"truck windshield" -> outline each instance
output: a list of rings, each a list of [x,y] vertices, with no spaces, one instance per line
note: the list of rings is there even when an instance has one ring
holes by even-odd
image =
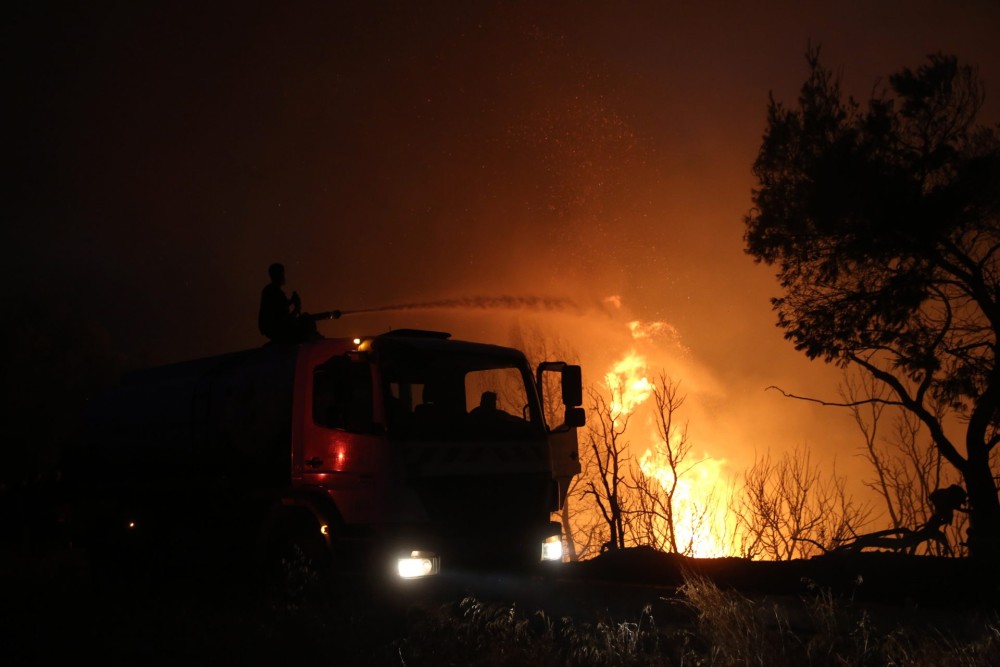
[[[526,367],[514,363],[509,359],[467,354],[439,354],[393,360],[383,368],[383,381],[389,434],[400,439],[427,440],[514,440],[533,439],[545,434],[531,383],[531,376]]]

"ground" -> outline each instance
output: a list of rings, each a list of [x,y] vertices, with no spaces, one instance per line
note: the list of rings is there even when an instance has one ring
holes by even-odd
[[[7,592],[3,599],[2,654],[4,664],[37,664],[65,658],[148,664],[223,663],[256,664],[320,658],[340,664],[519,664],[525,661],[554,664],[736,664],[751,659],[783,664],[878,664],[911,655],[915,664],[990,664],[1000,658],[995,597],[968,562],[875,553],[783,563],[750,562],[740,559],[692,559],[636,548],[542,574],[467,573],[401,586],[355,579],[327,581],[292,562],[282,584],[264,587],[238,571],[131,572],[126,577],[96,570],[82,554],[63,549],[29,556],[5,553],[0,583]]]

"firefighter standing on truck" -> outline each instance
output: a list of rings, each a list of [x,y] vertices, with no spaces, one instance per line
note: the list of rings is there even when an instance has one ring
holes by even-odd
[[[262,289],[258,317],[259,332],[273,342],[280,343],[297,343],[316,337],[315,323],[311,317],[301,312],[301,303],[298,293],[293,291],[290,298],[286,296],[283,287],[285,283],[285,269],[281,263],[272,263],[268,270],[271,282]]]

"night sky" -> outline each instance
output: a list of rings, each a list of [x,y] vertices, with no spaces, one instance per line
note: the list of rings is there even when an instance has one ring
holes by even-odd
[[[821,45],[823,62],[842,75],[846,91],[864,99],[893,72],[940,50],[979,66],[988,92],[982,121],[1000,119],[1000,4],[994,0],[793,3],[789,2],[318,2],[314,3],[176,2],[23,3],[4,18],[4,150],[11,175],[4,201],[5,311],[14,313],[28,303],[53,305],[102,328],[118,350],[147,364],[164,363],[260,345],[255,313],[269,262],[282,261],[307,310],[353,309],[484,295],[543,296],[573,300],[566,310],[426,310],[349,317],[320,326],[328,337],[415,326],[450,330],[459,337],[504,343],[514,329],[558,339],[579,354],[591,383],[631,349],[646,356],[651,376],[662,368],[684,384],[696,449],[736,462],[759,451],[805,443],[848,464],[858,441],[848,415],[789,401],[763,388],[774,383],[794,392],[835,397],[838,373],[795,352],[776,329],[768,298],[778,292],[772,273],[743,254],[742,236],[769,93],[792,104],[806,73],[806,45]],[[633,339],[629,321],[666,323],[653,338]]]

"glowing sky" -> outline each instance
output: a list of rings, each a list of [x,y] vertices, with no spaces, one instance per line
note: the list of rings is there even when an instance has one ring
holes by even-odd
[[[837,375],[803,358],[781,339],[768,303],[776,283],[742,252],[743,222],[753,184],[750,171],[764,127],[768,91],[790,103],[806,74],[806,44],[822,44],[823,62],[842,74],[846,90],[863,98],[889,73],[939,50],[978,64],[987,86],[986,119],[1000,119],[1000,3],[990,0],[831,3],[372,2],[281,3],[264,10],[252,3],[83,3],[75,11],[34,3],[5,21],[6,86],[4,111],[7,161],[16,171],[2,234],[9,255],[5,297],[51,299],[88,311],[122,348],[158,363],[257,345],[256,306],[269,262],[282,260],[307,309],[353,308],[487,294],[540,295],[570,298],[581,307],[566,312],[438,311],[371,314],[323,326],[327,336],[413,325],[449,329],[461,337],[504,341],[514,325],[554,332],[581,354],[590,380],[597,381],[614,361],[636,344],[689,391],[692,435],[733,460],[758,450],[804,442],[848,458],[856,445],[848,418],[762,391],[773,383],[801,393],[832,395]],[[627,322],[667,321],[672,328],[658,339],[632,340]],[[620,296],[621,310],[598,306],[610,294]]]

